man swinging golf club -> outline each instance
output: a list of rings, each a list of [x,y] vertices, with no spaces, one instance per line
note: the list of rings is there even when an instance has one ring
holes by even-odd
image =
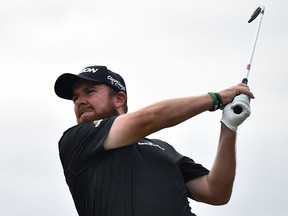
[[[134,112],[128,113],[126,84],[121,76],[103,66],[91,66],[83,69],[78,75],[72,74],[63,74],[55,81],[55,92],[59,97],[73,101],[76,118],[78,124],[65,131],[59,142],[60,157],[64,171],[65,176],[77,210],[80,216],[193,216],[187,197],[191,198],[197,201],[215,205],[226,204],[230,199],[232,191],[236,167],[235,149],[237,128],[250,114],[250,99],[254,97],[247,84],[248,73],[242,83],[223,90],[217,93],[211,92],[202,95],[166,100],[151,105]],[[223,108],[220,129],[221,127],[217,153],[212,168],[209,170],[190,158],[179,153],[169,144],[161,140],[146,138],[151,134],[162,129],[175,126],[206,111],[215,111]],[[259,7],[248,21],[253,21],[260,13],[264,15],[264,7]],[[198,145],[187,141],[186,145]],[[255,45],[250,60],[251,64]],[[260,20],[257,35],[259,31]]]
[[[59,97],[73,101],[76,118],[78,124],[65,131],[59,143],[60,156],[67,182],[79,215],[84,216],[189,216],[194,215],[191,211],[187,196],[197,201],[215,205],[225,204],[230,200],[235,173],[236,162],[235,153],[236,132],[238,127],[250,114],[249,100],[232,101],[237,95],[244,94],[251,98],[255,98],[246,84],[242,83],[219,92],[183,98],[172,99],[156,103],[134,112],[127,113],[127,90],[126,85],[122,77],[103,66],[91,66],[85,68],[79,75],[69,74],[62,74],[55,83],[55,92]],[[181,155],[172,146],[165,142],[157,139],[148,139],[147,136],[162,129],[174,126],[199,114],[208,110],[213,111],[227,106],[221,120],[221,129],[218,149],[214,163],[210,171],[186,156]],[[243,111],[239,114],[235,114],[232,108],[236,105],[242,105]],[[188,139],[186,145],[197,145],[197,143],[190,143]]]

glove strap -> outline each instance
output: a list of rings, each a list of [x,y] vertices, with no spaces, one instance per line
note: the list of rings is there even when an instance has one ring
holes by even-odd
[[[221,98],[220,94],[212,92],[207,93],[212,97],[214,106],[214,109],[208,110],[211,111],[215,111],[221,107],[222,105],[222,96]]]

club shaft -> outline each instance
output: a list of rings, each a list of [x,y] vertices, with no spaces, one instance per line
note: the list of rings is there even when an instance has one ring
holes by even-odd
[[[248,83],[248,79],[249,75],[252,62],[256,46],[261,25],[263,16],[264,14],[264,7],[261,12],[260,17],[256,31],[253,42],[249,57],[248,62],[246,69],[246,74],[242,82],[247,84]]]
[[[261,26],[262,20],[264,13],[265,7],[263,6],[261,6],[260,19],[258,23],[257,29],[255,34],[252,46],[250,53],[249,59],[246,70],[246,76],[243,78],[242,83],[248,84],[248,79],[252,62],[256,45],[259,33],[260,28]],[[233,109],[233,110],[235,114],[239,114],[242,113],[243,109],[241,106],[242,105],[236,105]],[[257,17],[253,18],[251,22],[256,18]],[[249,22],[250,20],[247,22]]]

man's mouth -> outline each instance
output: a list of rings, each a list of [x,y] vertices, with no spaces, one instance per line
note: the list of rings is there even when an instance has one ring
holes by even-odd
[[[90,109],[84,109],[79,112],[80,116],[91,113],[93,111]]]

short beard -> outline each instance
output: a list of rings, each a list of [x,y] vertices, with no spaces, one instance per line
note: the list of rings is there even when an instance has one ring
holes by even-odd
[[[111,111],[107,113],[108,114],[103,117],[104,118],[110,118],[108,117],[118,116],[119,114],[115,108],[111,109],[113,110],[109,110]]]
[[[83,118],[85,119],[80,118],[79,121],[76,122],[79,124],[90,121],[98,120],[106,118],[109,118],[114,116],[118,116],[119,114],[115,108],[114,107],[109,110],[99,115],[93,116],[95,117]]]

